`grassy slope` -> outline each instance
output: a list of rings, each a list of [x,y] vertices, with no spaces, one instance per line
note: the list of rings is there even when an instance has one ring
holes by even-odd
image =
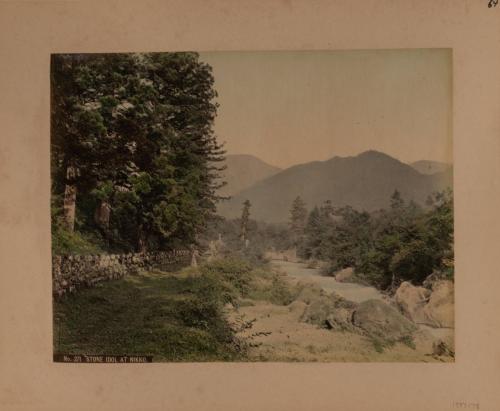
[[[84,290],[61,301],[54,303],[54,352],[76,354],[153,355],[153,361],[196,361],[235,360],[241,355],[233,344],[233,335],[223,314],[222,306],[231,297],[224,293],[221,282],[212,276],[202,275],[175,276],[160,272],[128,277],[103,284],[96,288]]]
[[[103,252],[103,248],[98,239],[90,234],[79,233],[78,231],[71,233],[60,226],[54,225],[52,229],[52,250],[54,254],[98,254]]]
[[[95,288],[83,290],[54,303],[54,350],[58,353],[70,354],[153,355],[153,361],[215,361],[246,360],[246,346],[244,342],[235,338],[236,331],[229,324],[224,306],[228,303],[237,307],[245,299],[269,301],[274,304],[285,305],[293,301],[293,292],[279,275],[264,268],[254,269],[246,262],[229,258],[212,262],[196,268],[188,268],[174,274],[161,272],[146,273],[100,284]]]

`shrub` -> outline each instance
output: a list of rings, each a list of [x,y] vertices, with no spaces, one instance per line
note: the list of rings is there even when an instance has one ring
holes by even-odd
[[[252,278],[251,269],[251,265],[247,262],[231,258],[229,259],[221,259],[212,261],[201,266],[200,271],[202,274],[209,277],[214,276],[222,281],[227,286],[242,296],[246,296],[249,290],[249,286]]]
[[[261,269],[252,272],[253,276],[248,295],[249,298],[260,301],[266,301],[278,305],[288,305],[294,300],[297,294],[296,288],[291,286],[284,280],[280,274],[270,271]]]
[[[52,236],[52,251],[56,254],[94,254],[102,252],[102,250],[97,239],[89,235],[85,236],[77,232],[69,232],[59,225],[53,227]]]

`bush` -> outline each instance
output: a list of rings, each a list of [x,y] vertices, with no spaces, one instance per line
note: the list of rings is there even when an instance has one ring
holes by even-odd
[[[52,236],[52,251],[56,254],[97,254],[103,251],[98,239],[90,235],[84,235],[78,232],[70,233],[62,227],[58,225],[53,227]]]
[[[295,293],[293,289],[288,285],[286,281],[282,279],[279,275],[275,275],[272,281],[272,285],[271,285],[269,301],[274,304],[279,305],[287,305],[294,301]]]
[[[250,290],[248,294],[248,297],[254,300],[261,301],[266,301],[276,305],[287,305],[294,301],[297,294],[295,287],[290,286],[282,277],[280,274],[262,269],[251,272],[254,276],[250,286]]]
[[[252,267],[248,262],[232,258],[227,259],[220,259],[204,264],[200,268],[200,274],[210,277],[214,277],[222,281],[225,285],[228,291],[232,290],[241,296],[246,296],[249,290],[249,286],[252,278],[251,271]]]
[[[209,298],[200,298],[200,296],[189,298],[179,301],[176,305],[175,316],[183,325],[209,331],[211,330],[218,338],[224,341],[230,341],[231,337],[231,331],[221,314],[221,306],[217,300],[212,300]]]

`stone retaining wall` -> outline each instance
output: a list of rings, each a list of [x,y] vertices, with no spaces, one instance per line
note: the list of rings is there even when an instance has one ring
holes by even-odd
[[[133,274],[143,270],[159,269],[164,270],[170,270],[190,264],[192,256],[191,250],[176,250],[166,252],[117,254],[83,255],[53,255],[52,260],[53,293],[55,297],[60,297],[68,292],[73,292],[82,287],[91,287],[99,282],[120,278],[127,274]]]

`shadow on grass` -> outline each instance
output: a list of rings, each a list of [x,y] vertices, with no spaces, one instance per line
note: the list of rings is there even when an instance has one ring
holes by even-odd
[[[59,301],[54,301],[54,351],[62,354],[153,355],[153,361],[225,361],[242,359],[242,355],[233,345],[234,336],[226,320],[222,308],[227,299],[224,288],[216,278],[204,275],[180,276],[158,272],[153,272],[104,283],[95,288],[82,290]]]

